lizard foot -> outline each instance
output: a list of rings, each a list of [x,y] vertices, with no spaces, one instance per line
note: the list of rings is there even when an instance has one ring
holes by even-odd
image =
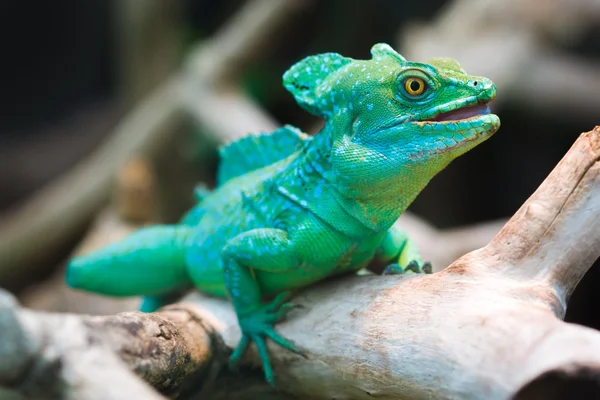
[[[272,386],[274,386],[274,377],[268,353],[265,339],[268,338],[279,345],[304,357],[304,355],[295,344],[278,334],[273,328],[273,324],[282,320],[290,310],[300,307],[298,304],[284,302],[290,297],[290,292],[285,292],[280,294],[272,301],[263,305],[251,313],[238,317],[239,324],[242,331],[242,337],[229,359],[229,366],[232,371],[236,369],[243,355],[251,342],[255,343],[262,363],[266,381]]]
[[[421,264],[415,260],[411,260],[404,268],[397,263],[390,264],[386,267],[382,273],[382,275],[395,275],[408,273],[410,272],[415,273],[419,273],[432,274],[432,266],[430,262],[426,261]]]

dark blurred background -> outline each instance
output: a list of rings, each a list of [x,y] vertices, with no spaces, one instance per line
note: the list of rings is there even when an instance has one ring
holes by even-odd
[[[240,79],[244,91],[280,123],[290,123],[311,131],[319,122],[298,107],[281,85],[281,74],[294,62],[307,55],[331,51],[355,58],[368,58],[371,45],[386,41],[407,57],[424,62],[428,56],[455,56],[470,73],[488,76],[498,83],[499,96],[495,111],[502,119],[502,128],[492,139],[453,163],[434,180],[417,199],[409,210],[442,229],[510,216],[537,187],[580,134],[600,123],[597,111],[600,101],[600,11],[592,2],[540,1],[508,2],[504,7],[487,4],[487,12],[469,6],[469,1],[425,0],[419,2],[330,0],[312,2],[280,29],[264,55],[245,66]],[[108,138],[121,119],[160,83],[182,66],[191,48],[213,36],[245,2],[238,0],[208,1],[63,0],[50,2],[13,0],[0,2],[1,77],[0,160],[0,224],[18,210],[22,203],[84,159]],[[186,142],[202,147],[191,152],[203,170],[191,179],[211,179],[217,160],[214,143],[199,140]],[[46,264],[59,265],[78,240],[73,239],[55,254],[44,259]],[[187,194],[164,219],[173,220],[192,202],[191,191],[186,186]],[[588,279],[592,289],[576,294],[573,301],[600,303],[593,290],[595,279]],[[569,318],[600,327],[590,313],[582,312]],[[50,271],[50,265],[37,271]],[[224,109],[221,118],[229,117]]]

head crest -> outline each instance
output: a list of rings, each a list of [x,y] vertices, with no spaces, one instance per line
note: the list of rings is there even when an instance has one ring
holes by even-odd
[[[319,87],[329,75],[352,61],[351,59],[342,56],[336,53],[326,53],[307,57],[293,65],[283,76],[283,83],[286,89],[291,92],[299,105],[314,115],[323,116],[327,115],[327,110],[319,101],[320,96]]]
[[[325,53],[320,55],[310,56],[305,58],[295,64],[287,71],[283,74],[283,83],[286,89],[292,94],[299,105],[314,115],[325,117],[329,114],[332,108],[329,98],[325,98],[328,92],[320,89],[328,77],[346,65],[354,61],[353,59],[345,57],[337,53]],[[379,43],[372,47],[371,52],[373,60],[377,60],[385,58],[391,58],[401,63],[406,61],[403,57],[387,44]]]
[[[391,57],[402,63],[407,61],[406,59],[392,48],[392,47],[387,44],[383,43],[378,43],[373,46],[371,50],[371,54],[374,60],[376,60],[384,58]]]

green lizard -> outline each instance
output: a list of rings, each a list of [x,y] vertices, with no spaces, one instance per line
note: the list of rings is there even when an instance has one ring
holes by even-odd
[[[283,76],[283,82],[302,108],[325,119],[324,128],[313,138],[290,126],[268,133],[249,136],[222,148],[217,188],[213,191],[197,190],[198,203],[178,224],[142,228],[125,239],[90,254],[73,259],[68,265],[67,282],[72,287],[115,296],[146,295],[143,311],[152,311],[165,303],[170,293],[191,285],[206,293],[231,298],[243,336],[229,359],[234,367],[252,341],[257,346],[267,381],[273,384],[273,374],[265,342],[267,338],[288,349],[299,352],[295,345],[278,334],[272,327],[294,306],[286,301],[290,290],[308,286],[329,276],[359,270],[375,258],[390,264],[389,273],[430,272],[413,244],[395,222],[431,178],[457,157],[490,137],[500,126],[499,118],[490,112],[487,103],[497,95],[495,85],[486,78],[467,75],[455,60],[436,58],[427,64],[407,61],[385,43],[372,47],[370,60],[356,60],[332,53],[307,57],[290,68]]]

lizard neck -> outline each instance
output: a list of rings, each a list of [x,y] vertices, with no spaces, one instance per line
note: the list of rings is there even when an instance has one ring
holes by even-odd
[[[302,148],[286,170],[282,172],[276,180],[277,191],[282,195],[303,208],[309,211],[328,224],[334,229],[343,233],[350,237],[360,238],[376,233],[354,216],[346,204],[348,200],[337,190],[336,179],[330,159],[331,138],[326,132],[322,131]]]
[[[352,153],[354,144],[347,147],[335,141],[348,140],[354,127],[351,121],[343,122],[338,120],[328,122],[305,149],[305,155],[299,165],[299,173],[319,180],[306,192],[308,204],[314,204],[319,211],[318,215],[334,226],[348,225],[358,232],[383,232],[388,230],[408,207],[437,171],[438,167],[432,164],[431,171],[424,171],[423,166],[413,166],[410,161],[398,157],[394,160],[396,165],[392,172],[381,173],[378,164],[382,157],[393,158],[385,153],[386,147],[376,153],[371,152],[368,156],[347,157]],[[347,154],[341,163],[335,153],[344,150]],[[318,176],[314,175],[313,170],[318,170]]]
[[[409,171],[383,183],[378,179],[361,178],[362,183],[341,173],[332,160],[336,157],[332,155],[335,137],[348,137],[339,133],[339,124],[327,124],[301,151],[300,155],[279,180],[279,192],[303,207],[309,210],[334,228],[350,236],[359,237],[387,231],[427,183],[429,179],[413,179]],[[399,170],[403,169],[401,164]]]

